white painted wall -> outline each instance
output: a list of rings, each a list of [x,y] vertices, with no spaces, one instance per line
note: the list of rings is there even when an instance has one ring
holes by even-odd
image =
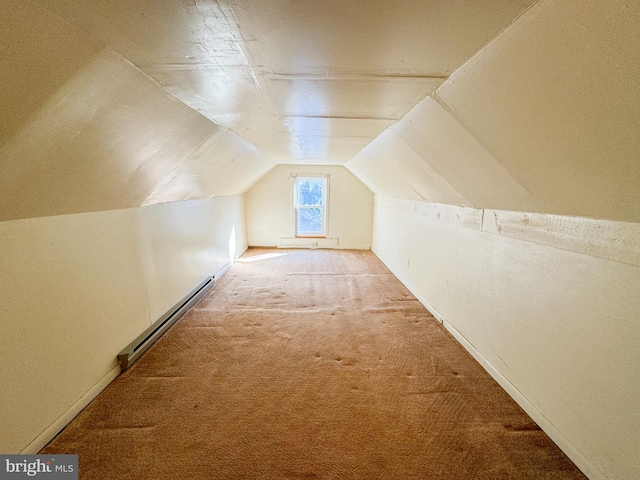
[[[85,213],[0,222],[0,282],[2,289],[0,311],[3,333],[0,337],[0,386],[0,451],[6,453],[35,453],[120,371],[115,357],[124,347],[193,288],[205,276],[217,273],[246,248],[243,194],[185,202],[93,213]]]
[[[638,82],[630,81],[640,73],[640,3],[617,0],[605,2],[572,2],[541,0],[448,78],[435,92],[388,129],[345,165],[377,194],[373,250],[430,307],[591,479],[640,479],[640,248],[640,217],[640,91]]]
[[[373,250],[389,267],[446,325],[591,479],[640,479],[640,408],[640,224],[541,214],[482,210],[376,196]]]
[[[254,246],[311,246],[313,242],[324,248],[370,249],[373,217],[373,193],[351,173],[342,166],[310,165],[295,165],[283,164],[275,167],[256,183],[246,194],[248,244]],[[327,239],[294,239],[293,186],[294,174],[307,175],[318,174],[329,175],[328,222]]]

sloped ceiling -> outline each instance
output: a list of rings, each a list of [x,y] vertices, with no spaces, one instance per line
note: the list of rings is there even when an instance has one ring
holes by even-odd
[[[640,2],[617,0],[582,3],[541,0],[514,24],[451,76],[441,87],[355,157],[347,166],[378,192],[412,199],[462,204],[476,207],[582,216],[633,222],[640,221],[640,48]],[[388,170],[383,178],[373,176],[379,165],[396,165],[392,149],[407,161],[411,157],[424,170],[428,169],[433,175],[410,175],[407,169]],[[436,192],[450,185],[460,196],[456,199]],[[412,155],[400,154],[402,149]]]
[[[468,1],[361,1],[135,0],[5,0],[1,25],[0,88],[0,220],[120,208],[244,191],[276,163],[344,163],[426,97],[456,69],[523,12],[533,0],[472,2]]]
[[[563,2],[559,0],[426,0],[422,1],[176,0],[4,0],[0,39],[4,52],[0,59],[0,220],[110,209],[242,192],[277,163],[344,164],[377,193],[444,203],[589,216],[640,221],[638,68],[640,9],[637,2]]]
[[[278,163],[319,162],[335,164],[346,162],[388,126],[397,121],[530,5],[533,0],[486,0],[482,2],[462,0],[408,2],[403,0],[367,1],[326,0],[321,2],[292,0],[144,0],[130,1],[92,0],[44,0],[48,8],[67,21],[82,28],[130,61],[182,101],[215,122],[236,132]]]

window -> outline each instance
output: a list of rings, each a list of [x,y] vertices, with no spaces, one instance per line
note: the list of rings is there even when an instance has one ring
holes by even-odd
[[[296,177],[294,184],[295,233],[296,237],[326,237],[326,221],[327,193],[328,179],[325,177]]]

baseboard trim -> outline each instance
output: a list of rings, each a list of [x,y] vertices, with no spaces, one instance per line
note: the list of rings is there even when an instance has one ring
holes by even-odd
[[[250,247],[247,245],[248,246],[244,246],[243,250],[235,255],[233,262],[234,263],[243,255],[245,254]],[[230,263],[226,268],[220,270],[219,275],[222,275],[231,265]]]
[[[399,279],[402,284],[410,291],[412,295],[416,297],[421,304],[433,315],[436,320],[442,324],[444,320],[444,318],[437,309],[424,298],[420,293],[413,289],[409,282],[388,262],[376,251],[372,247],[372,251],[382,262],[391,272],[395,277]]]
[[[336,247],[324,246],[304,246],[278,245],[272,244],[270,245],[266,244],[261,245],[251,245],[247,248],[255,249],[256,248],[265,248],[288,249],[321,249],[344,250],[362,250],[366,251],[371,250],[371,245],[345,245]]]
[[[41,433],[24,448],[20,452],[20,454],[36,454],[40,451],[50,442],[85,408],[121,373],[120,365],[116,365],[97,383],[73,404],[55,420]],[[215,275],[216,278],[220,277],[232,266],[235,261],[247,251],[248,247],[245,247],[243,251],[237,254],[234,262],[230,262],[223,266]]]
[[[590,461],[570,440],[547,419],[542,412],[535,407],[505,376],[501,374],[495,366],[488,361],[485,356],[430,304],[424,297],[414,290],[406,280],[397,272],[395,268],[382,257],[376,250],[372,251],[400,281],[443,326],[474,358],[487,372],[540,427],[549,437],[590,480],[611,480]]]
[[[474,358],[514,400],[541,428],[551,439],[590,480],[609,480],[581,451],[577,449],[573,443],[559,430],[504,376],[452,325],[447,320],[443,320],[443,325],[447,330]]]
[[[41,450],[54,438],[87,406],[120,374],[120,366],[116,365],[96,384],[71,406],[28,445],[19,453],[24,454],[36,454]]]

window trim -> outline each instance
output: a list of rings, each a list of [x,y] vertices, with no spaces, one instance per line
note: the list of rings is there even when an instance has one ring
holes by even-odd
[[[330,188],[329,183],[330,174],[315,174],[298,173],[292,174],[293,180],[293,233],[295,238],[306,238],[310,239],[315,238],[328,238],[328,223],[329,191]],[[298,205],[298,185],[299,179],[324,179],[323,205],[303,206],[303,208],[320,208],[322,212],[322,224],[323,230],[322,234],[313,233],[313,234],[298,233],[298,220],[299,216],[298,209],[302,206]]]

